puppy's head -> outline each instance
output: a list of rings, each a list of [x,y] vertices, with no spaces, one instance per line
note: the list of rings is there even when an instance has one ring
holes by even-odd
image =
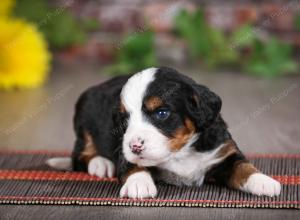
[[[143,166],[156,166],[166,161],[176,152],[189,147],[197,140],[199,133],[209,126],[219,114],[221,107],[221,99],[207,88],[196,83],[191,79],[170,68],[162,67],[164,68],[149,68],[132,76],[124,86],[121,93],[121,109],[128,116],[127,127],[123,137],[123,152],[125,157],[129,162]]]

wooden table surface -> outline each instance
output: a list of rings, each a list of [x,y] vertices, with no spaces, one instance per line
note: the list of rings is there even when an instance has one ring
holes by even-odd
[[[222,97],[223,103],[222,114],[241,150],[246,153],[300,153],[300,76],[294,76],[272,79],[264,79],[236,73],[225,72],[219,73],[204,73],[196,68],[177,68],[181,71],[191,76],[200,83],[206,85]],[[45,87],[34,90],[6,92],[0,92],[0,149],[36,149],[59,150],[72,150],[74,139],[72,121],[74,104],[80,93],[90,86],[94,85],[110,77],[101,73],[101,68],[94,65],[89,65],[82,63],[71,63],[64,65],[56,63],[48,82]],[[158,219],[252,219],[290,219],[300,215],[300,211],[294,210],[233,209],[207,208],[161,208],[117,207],[39,206],[0,206],[0,219],[47,219],[81,219],[85,218],[94,219],[129,219],[133,218]]]

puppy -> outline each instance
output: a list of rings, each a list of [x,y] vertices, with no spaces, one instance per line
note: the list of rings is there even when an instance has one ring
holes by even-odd
[[[76,134],[76,141],[71,160],[66,158],[54,158],[49,160],[48,164],[54,167],[64,169],[72,162],[73,170],[78,171],[86,171],[91,175],[101,177],[112,177],[117,176],[123,184],[120,193],[120,197],[139,198],[151,198],[157,196],[157,190],[155,182],[160,181],[177,185],[192,185],[201,186],[206,179],[212,179],[219,183],[230,187],[257,195],[275,196],[280,194],[281,186],[277,181],[263,174],[249,162],[241,152],[232,138],[220,113],[222,103],[220,97],[206,87],[197,83],[190,78],[179,73],[173,69],[165,67],[159,68],[150,68],[133,75],[116,77],[104,83],[89,89],[81,95],[76,105],[76,111],[74,119],[74,126]]]

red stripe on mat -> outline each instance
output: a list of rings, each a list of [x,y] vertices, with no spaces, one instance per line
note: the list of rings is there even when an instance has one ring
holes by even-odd
[[[39,155],[58,156],[69,156],[71,155],[71,151],[65,150],[59,151],[37,150],[15,150],[3,149],[5,150],[0,150],[0,154],[28,154]],[[283,153],[279,154],[255,153],[250,153],[246,154],[246,156],[251,159],[252,158],[283,158],[300,159],[300,155],[299,153],[293,154],[285,154]]]
[[[85,201],[93,201],[98,202],[96,201],[102,202],[100,201],[121,202],[148,202],[153,203],[157,202],[162,203],[213,203],[236,204],[269,204],[279,204],[277,205],[284,204],[300,204],[300,201],[257,201],[235,200],[193,200],[171,199],[139,199],[117,198],[98,198],[76,197],[54,197],[32,196],[0,196],[0,199],[4,199],[9,200],[9,199],[20,200],[52,200],[65,201],[75,201],[75,200],[84,202]]]
[[[93,176],[88,175],[87,173],[81,172],[70,172],[48,171],[26,171],[6,170],[0,170],[0,179],[7,180],[57,180],[80,181],[117,181],[117,179],[115,178],[100,178]],[[300,184],[300,176],[293,176],[295,175],[289,176],[286,175],[282,176],[277,175],[272,177],[277,180],[282,184],[292,185],[296,185]]]
[[[94,176],[92,176],[86,173],[82,172],[71,172],[49,171],[40,171],[8,170],[0,170],[0,179],[9,180],[59,180],[80,181],[117,181],[117,179],[115,178],[101,178]]]

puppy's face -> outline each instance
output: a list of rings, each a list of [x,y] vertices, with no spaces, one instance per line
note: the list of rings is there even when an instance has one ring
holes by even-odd
[[[183,148],[188,148],[196,141],[200,132],[213,121],[219,112],[221,107],[221,102],[219,98],[205,87],[198,85],[192,80],[176,72],[175,70],[167,68],[151,68],[143,71],[132,76],[124,86],[121,95],[121,110],[128,115],[127,128],[123,137],[123,153],[127,161],[142,166],[156,166],[168,160],[174,153],[179,151]]]

